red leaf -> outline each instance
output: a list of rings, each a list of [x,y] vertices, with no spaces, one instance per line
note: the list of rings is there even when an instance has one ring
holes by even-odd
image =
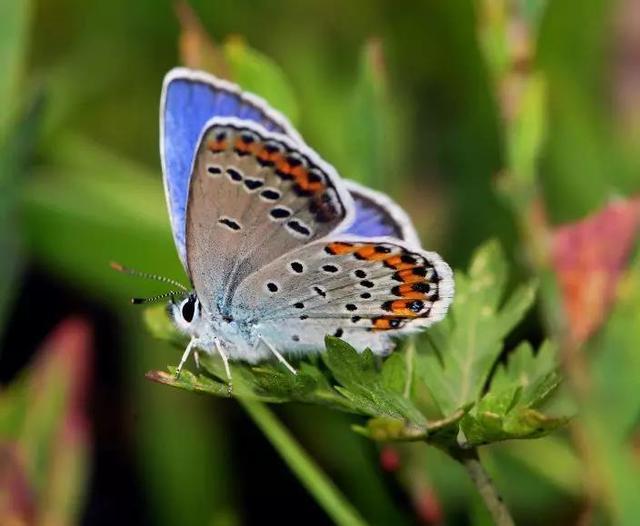
[[[54,524],[74,524],[82,503],[78,498],[82,493],[90,439],[87,401],[91,379],[91,329],[84,320],[70,318],[59,325],[40,348],[30,368],[24,372],[25,377],[9,387],[0,401],[11,404],[20,401],[18,406],[25,408],[16,414],[17,426],[14,437],[0,437],[0,487],[5,491],[0,490],[0,523],[31,524],[39,523]]]
[[[558,278],[572,342],[579,345],[587,340],[602,324],[615,298],[617,284],[632,248],[640,220],[640,197],[630,200],[618,201],[609,205],[596,214],[578,222],[559,227],[552,233],[552,262]]]

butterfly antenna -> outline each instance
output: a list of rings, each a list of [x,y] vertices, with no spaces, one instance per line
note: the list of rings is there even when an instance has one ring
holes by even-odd
[[[154,296],[146,298],[132,298],[130,303],[138,305],[157,302],[164,299],[168,297],[172,298],[177,295],[180,295],[180,293],[175,291],[170,291]]]
[[[110,264],[111,268],[119,272],[133,276],[165,283],[169,284],[180,289],[184,292],[189,292],[189,289],[177,281],[170,278],[140,271],[126,267],[116,262],[111,262]],[[168,293],[163,296],[171,295]]]

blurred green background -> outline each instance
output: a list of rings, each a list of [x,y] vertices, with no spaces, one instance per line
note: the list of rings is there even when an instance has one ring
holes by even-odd
[[[0,458],[0,507],[43,524],[253,524],[270,522],[326,524],[330,521],[296,481],[234,401],[205,399],[146,382],[144,372],[177,362],[177,351],[148,337],[138,312],[127,298],[158,292],[157,285],[126,279],[107,268],[110,260],[185,280],[170,234],[162,187],[158,143],[158,105],[163,74],[185,60],[193,30],[187,5],[164,1],[0,0],[0,379],[5,387],[0,398],[0,413],[42,457],[25,471]],[[211,40],[205,52],[224,61],[227,74],[289,115],[308,143],[343,174],[388,192],[411,213],[426,248],[438,251],[454,267],[465,267],[473,249],[489,237],[499,238],[520,276],[539,272],[523,212],[533,198],[545,210],[548,228],[581,220],[613,201],[632,197],[640,188],[640,7],[635,0],[534,1],[462,0],[384,1],[192,0],[190,5]],[[609,524],[628,514],[638,467],[639,369],[630,352],[639,348],[640,298],[634,276],[631,297],[609,343],[613,363],[591,364],[599,373],[591,417],[596,429],[563,431],[541,441],[508,443],[488,449],[485,459],[520,524]],[[366,518],[372,524],[484,524],[489,519],[461,469],[437,451],[406,446],[383,451],[350,431],[351,418],[321,409],[294,405],[277,408],[277,413]],[[46,348],[76,346],[88,364],[79,373],[64,359],[56,374],[34,355],[49,333],[70,315],[80,316]],[[599,438],[593,441],[615,494],[629,496],[601,507],[598,475],[585,470],[580,431]],[[625,415],[619,431],[632,460],[606,456],[615,447],[598,422],[604,412],[615,416],[617,407]],[[41,399],[57,389],[30,377],[42,368],[66,385],[83,375],[62,400],[47,409]],[[542,316],[531,315],[518,334],[538,343],[545,337],[551,312],[542,304]],[[55,420],[33,431],[13,412],[23,402],[36,420],[46,414]],[[606,397],[609,382],[637,387]],[[72,411],[79,399],[86,405],[86,422]],[[18,490],[22,482],[36,488],[30,498]]]

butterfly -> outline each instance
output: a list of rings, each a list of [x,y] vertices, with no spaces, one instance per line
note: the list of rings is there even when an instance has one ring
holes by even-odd
[[[285,355],[297,356],[323,351],[326,334],[343,338],[359,350],[368,348],[380,356],[392,351],[396,337],[427,327],[444,317],[455,293],[451,268],[435,253],[422,250],[416,231],[406,213],[386,195],[340,177],[335,169],[310,148],[286,118],[257,96],[242,91],[238,86],[200,71],[176,67],[164,77],[160,111],[160,147],[165,191],[173,236],[180,259],[193,287],[178,301],[173,300],[167,308],[176,327],[191,338],[178,367],[177,375],[192,352],[219,353],[230,381],[229,360],[241,360],[252,364],[275,357],[295,374]]]

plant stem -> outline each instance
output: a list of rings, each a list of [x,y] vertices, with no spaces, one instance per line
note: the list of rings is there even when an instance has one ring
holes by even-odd
[[[467,450],[461,449],[456,449],[448,452],[452,457],[463,465],[477,489],[490,513],[496,526],[514,526],[514,521],[509,511],[488,474],[481,463],[476,448]]]
[[[271,443],[291,470],[336,524],[348,526],[363,526],[367,524],[356,510],[320,468],[301,447],[266,405],[260,402],[237,399]]]

